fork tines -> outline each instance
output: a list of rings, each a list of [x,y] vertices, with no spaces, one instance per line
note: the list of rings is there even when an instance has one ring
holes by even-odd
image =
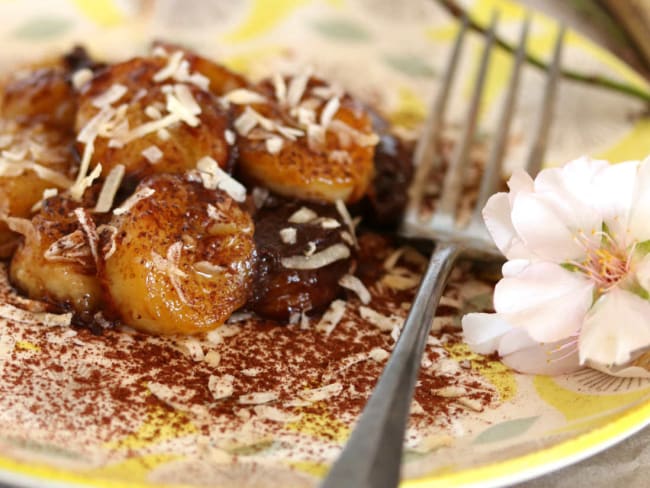
[[[409,202],[401,230],[403,234],[412,237],[437,237],[446,236],[452,241],[462,231],[465,243],[469,237],[477,241],[477,248],[485,251],[486,243],[495,251],[482,222],[481,211],[487,200],[500,187],[502,167],[521,77],[521,69],[526,58],[526,45],[532,17],[528,15],[522,25],[509,82],[501,105],[498,125],[492,141],[472,214],[463,230],[459,229],[458,208],[471,149],[475,137],[486,76],[495,42],[498,23],[498,13],[494,13],[486,34],[478,71],[459,140],[455,145],[443,182],[441,190],[432,215],[423,217],[422,206],[424,189],[433,169],[440,168],[441,158],[438,144],[443,127],[452,85],[456,74],[469,22],[464,18],[453,45],[439,90],[414,154],[416,173],[409,195]],[[544,156],[561,67],[561,57],[565,28],[561,26],[558,32],[551,64],[547,72],[543,98],[525,168],[532,176],[539,171]]]

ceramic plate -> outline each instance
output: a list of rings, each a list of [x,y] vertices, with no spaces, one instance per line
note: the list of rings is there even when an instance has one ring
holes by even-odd
[[[176,0],[154,2],[59,0],[36,0],[28,2],[0,1],[1,33],[6,47],[0,55],[0,69],[22,61],[60,52],[75,42],[86,43],[96,55],[116,59],[145,49],[150,39],[158,37],[179,41],[254,77],[282,68],[311,64],[327,79],[336,80],[377,108],[407,134],[422,122],[439,81],[447,49],[456,31],[456,23],[431,0],[403,2],[359,0],[205,1],[192,6]],[[407,450],[404,487],[493,486],[526,480],[593,455],[643,428],[650,420],[650,381],[612,378],[590,369],[560,377],[522,376],[507,370],[501,364],[475,357],[462,344],[452,342],[441,345],[448,360],[472,364],[481,382],[498,395],[499,401],[482,410],[459,416],[445,427],[444,439],[430,449]],[[153,416],[140,424],[130,441],[139,455],[100,465],[79,463],[72,438],[69,451],[24,436],[19,441],[7,431],[0,430],[0,482],[29,486],[68,486],[72,483],[96,487],[159,487],[179,484],[203,486],[218,479],[217,487],[246,478],[251,486],[275,480],[277,486],[312,484],[327,468],[305,462],[291,464],[292,477],[272,465],[281,465],[272,445],[242,455],[267,461],[262,471],[268,478],[248,473],[233,474],[233,469],[205,470],[201,459],[183,459],[181,446],[175,456],[169,454],[169,445],[193,441],[189,431],[178,430],[173,418]],[[646,157],[650,135],[650,120],[642,118],[644,104],[630,97],[574,83],[563,82],[546,164],[555,165],[584,154],[616,161]],[[577,35],[569,33],[564,65],[583,72],[604,75],[647,90],[643,81],[615,59]],[[540,99],[544,76],[532,68],[525,71],[523,81],[526,90],[515,118],[513,142],[506,165],[513,168],[521,161],[533,121],[529,115]],[[510,66],[510,56],[498,50],[488,76],[488,89],[481,116],[482,138],[489,135]],[[486,23],[494,6],[502,10],[500,31],[506,38],[515,39],[523,13],[518,6],[501,0],[465,2],[474,18]],[[457,132],[481,45],[477,39],[470,39],[463,59],[460,85],[453,95],[450,136]],[[545,17],[535,16],[530,44],[532,54],[548,58],[557,26]],[[11,345],[29,352],[28,342]],[[90,460],[98,451],[82,453]],[[115,448],[104,443],[97,450]]]

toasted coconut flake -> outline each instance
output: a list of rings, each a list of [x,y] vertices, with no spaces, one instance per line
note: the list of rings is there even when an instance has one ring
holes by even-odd
[[[256,415],[264,419],[282,423],[292,422],[296,421],[300,419],[300,415],[294,415],[288,412],[283,411],[275,407],[267,405],[258,405],[253,408]]]
[[[216,400],[220,400],[231,397],[235,389],[233,385],[235,381],[235,377],[229,374],[225,374],[222,376],[211,375],[208,381],[208,388],[212,394],[212,397]]]
[[[125,166],[121,164],[116,164],[108,174],[100,192],[94,211],[98,213],[104,213],[109,211],[113,205],[115,196],[121,184],[125,171]]]
[[[268,189],[263,187],[255,187],[252,191],[252,196],[255,207],[259,209],[263,207],[270,193]]]
[[[167,65],[153,75],[153,81],[159,83],[170,78],[172,78],[177,71],[183,58],[183,52],[179,50],[173,53],[168,59]]]
[[[162,118],[162,114],[160,110],[154,105],[148,105],[145,109],[144,111],[145,115],[151,119],[156,120],[158,120]]]
[[[360,300],[364,305],[370,303],[371,299],[370,293],[366,287],[363,283],[358,277],[348,274],[340,278],[338,282],[339,285],[356,293]]]
[[[231,314],[226,323],[229,324],[234,324],[247,321],[247,320],[251,319],[254,315],[252,312],[246,311],[238,311]]]
[[[265,141],[265,146],[268,153],[273,155],[278,154],[282,150],[284,143],[283,139],[279,137],[271,137]]]
[[[309,269],[319,269],[339,260],[346,259],[350,256],[350,250],[345,244],[337,243],[325,249],[310,256],[299,255],[281,258],[281,262],[284,267],[291,269],[300,269],[304,270]]]
[[[377,362],[382,362],[388,358],[390,354],[385,350],[381,348],[377,347],[371,350],[369,354],[369,358]]]
[[[454,440],[451,436],[442,434],[433,434],[422,437],[415,446],[412,446],[408,449],[419,454],[425,454],[435,450],[453,445]]]
[[[406,247],[400,247],[394,251],[384,260],[383,264],[383,268],[388,271],[390,271],[394,268],[401,257],[405,251]]]
[[[302,310],[300,318],[300,329],[303,330],[308,330],[310,327],[310,319],[306,312]]]
[[[149,163],[153,164],[157,164],[163,157],[163,153],[157,145],[151,145],[143,150],[141,153],[143,157],[145,157]]]
[[[258,405],[268,403],[277,400],[278,396],[278,392],[268,391],[266,392],[257,392],[241,395],[238,399],[238,403],[246,405]]]
[[[73,232],[65,235],[52,243],[44,253],[43,257],[48,261],[76,262],[84,266],[92,256],[83,230],[77,230]]]
[[[113,215],[122,215],[127,213],[136,205],[142,200],[148,198],[154,194],[155,190],[149,187],[142,187],[133,194],[118,207],[113,210]]]
[[[86,189],[93,185],[94,180],[98,178],[101,174],[102,170],[102,164],[97,164],[97,165],[90,174],[78,180],[74,183],[70,189],[70,194],[73,200],[80,201]]]
[[[239,88],[226,93],[223,97],[227,102],[232,103],[238,105],[243,105],[265,103],[267,102],[267,99],[261,94],[257,92],[243,88]]]
[[[197,169],[199,170],[203,184],[207,189],[219,189],[225,192],[234,200],[238,202],[244,202],[246,198],[246,188],[240,183],[220,168],[216,161],[210,157],[206,156],[197,161]]]
[[[3,155],[0,159],[0,176],[9,176],[9,177],[22,175],[27,171],[33,171],[41,179],[56,185],[62,188],[68,188],[72,186],[73,182],[63,174],[47,167],[32,161],[10,161],[6,159],[3,150]]]
[[[353,141],[356,145],[364,147],[369,147],[377,145],[379,141],[379,136],[373,132],[369,133],[360,132],[339,119],[332,119],[328,128],[332,131],[336,133],[339,139],[339,143],[344,147],[349,147]]]
[[[311,75],[311,70],[306,70],[301,73],[293,77],[289,83],[287,91],[287,104],[291,107],[298,105],[304,93]]]
[[[231,146],[235,144],[236,140],[236,133],[230,129],[226,129],[224,132],[224,137],[226,141],[227,144]]]
[[[335,202],[336,208],[342,218],[344,223],[347,225],[351,238],[354,243],[354,247],[358,247],[358,242],[356,236],[356,227],[345,204],[342,200],[338,199]]]
[[[308,124],[307,129],[307,138],[308,146],[311,151],[317,152],[323,149],[326,143],[326,131],[323,126],[315,124]]]
[[[84,68],[74,72],[71,79],[73,86],[77,91],[81,89],[83,85],[84,85],[93,78],[93,72],[88,68]]]
[[[394,325],[390,333],[391,337],[396,344],[401,334],[401,327],[397,325]]]
[[[297,239],[297,230],[292,227],[282,228],[279,232],[280,236],[283,243],[291,245],[295,244]]]
[[[202,361],[206,358],[202,347],[200,343],[196,338],[192,337],[188,337],[182,340],[181,345],[187,352],[190,358],[196,362]]]
[[[302,224],[310,222],[318,218],[318,214],[314,211],[308,208],[303,206],[298,210],[291,215],[288,219],[288,223]]]
[[[20,323],[32,323],[35,321],[51,327],[68,327],[71,323],[73,313],[56,314],[44,312],[33,312],[24,310],[7,303],[0,303],[0,317]]]
[[[121,99],[128,91],[127,86],[117,83],[110,86],[106,91],[94,98],[91,103],[95,107],[100,109],[104,107],[109,106]]]
[[[215,368],[219,366],[221,360],[221,356],[218,351],[211,350],[206,353],[204,358],[204,362],[209,366],[213,368]]]
[[[241,373],[246,376],[250,377],[254,377],[258,376],[260,372],[262,372],[263,371],[259,368],[247,368],[241,370]]]
[[[298,138],[304,136],[304,131],[292,127],[280,125],[276,125],[275,128],[276,131],[285,138],[289,140],[294,141]]]
[[[166,108],[170,114],[176,116],[178,120],[181,120],[191,127],[195,127],[200,124],[200,120],[197,116],[201,113],[201,109],[196,101],[187,85],[181,84],[177,84],[173,86],[173,93],[166,94]]]
[[[323,315],[316,327],[318,331],[324,332],[328,337],[344,316],[346,308],[346,302],[342,300],[334,300],[330,305],[326,312]]]
[[[276,100],[281,104],[284,104],[286,100],[287,90],[286,84],[283,76],[276,72],[272,76],[272,83],[273,83]]]
[[[417,287],[420,282],[421,277],[415,274],[411,274],[407,275],[391,273],[384,275],[381,279],[381,283],[386,286],[393,289],[400,290],[406,290],[411,289]]]
[[[193,268],[195,272],[201,276],[209,279],[213,279],[218,276],[220,276],[228,269],[222,266],[216,265],[207,261],[198,261],[193,264]]]
[[[326,129],[330,123],[333,119],[340,107],[340,101],[338,97],[334,97],[329,99],[322,111],[320,115],[320,125]]]
[[[360,306],[359,311],[362,319],[366,320],[384,332],[392,331],[394,327],[401,327],[404,320],[400,317],[394,315],[388,316],[382,314],[366,306]]]
[[[455,398],[467,395],[468,391],[464,388],[459,386],[455,386],[451,385],[453,386],[449,386],[435,390],[433,393],[438,396],[446,398]]]
[[[107,246],[105,245],[102,249],[104,260],[108,260],[112,256],[116,250],[117,245],[116,238],[118,231],[117,227],[111,225],[103,224],[98,227],[97,231],[99,235],[106,235],[105,240],[108,244]]]
[[[169,140],[170,136],[170,135],[169,131],[165,128],[160,128],[162,129],[157,130],[157,136],[161,141],[165,141]]]
[[[93,220],[86,209],[79,207],[74,210],[74,213],[86,237],[95,265],[98,265],[98,240],[99,240],[95,224]]]
[[[457,399],[458,403],[464,406],[469,408],[474,411],[478,412],[482,412],[484,409],[484,407],[480,400],[474,399],[467,397],[461,397]]]
[[[341,383],[336,382],[319,388],[304,390],[298,393],[298,396],[304,400],[311,402],[316,402],[326,400],[335,396],[339,395],[343,389]]]
[[[251,108],[247,106],[243,113],[236,118],[233,124],[236,131],[239,135],[246,136],[257,126],[258,120]]]
[[[308,257],[313,256],[317,249],[317,246],[315,242],[311,241],[307,243],[307,248],[304,252],[304,255]]]

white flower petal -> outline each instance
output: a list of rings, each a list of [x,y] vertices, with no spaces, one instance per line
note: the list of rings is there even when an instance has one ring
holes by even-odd
[[[636,271],[636,277],[641,287],[643,287],[646,291],[650,292],[650,254],[646,254],[641,260],[635,267]]]
[[[530,192],[534,191],[534,184],[533,180],[530,175],[521,169],[518,169],[513,172],[507,184],[510,191],[510,194],[515,195],[520,192]]]
[[[584,258],[585,250],[575,238],[576,232],[582,228],[578,224],[578,218],[572,214],[564,214],[557,210],[547,197],[534,194],[524,193],[517,196],[513,204],[512,213],[512,225],[528,250],[540,257],[554,262],[561,263],[571,260]],[[596,230],[600,230],[602,224],[598,223]],[[586,232],[592,231],[591,226]]]
[[[565,339],[578,331],[592,302],[593,283],[580,274],[568,271],[556,264],[545,262],[536,262],[524,267],[519,274],[505,277],[496,284],[494,298],[494,304],[496,312],[504,314],[506,319],[512,326],[525,329],[536,342],[553,342]]]
[[[583,325],[579,343],[580,362],[583,364],[588,361],[602,365],[623,365],[629,361],[634,351],[650,346],[650,302],[624,290],[614,289],[600,298],[589,312]]]
[[[574,372],[580,368],[577,348],[570,344],[564,349],[565,342],[560,342],[540,344],[533,341],[521,330],[516,330],[504,336],[502,343],[508,343],[513,350],[507,354],[503,355],[502,361],[511,368],[522,373],[529,374],[557,375]],[[519,340],[518,348],[513,348]]]
[[[637,175],[636,186],[631,206],[628,224],[631,235],[641,242],[645,241],[650,239],[650,157],[640,164]]]
[[[505,257],[509,259],[522,258],[528,258],[530,254],[523,245],[522,241],[517,235],[515,229],[512,224],[511,215],[510,199],[507,193],[497,193],[489,198],[482,212],[483,217],[486,227],[497,247]]]
[[[505,262],[502,267],[502,275],[505,277],[512,277],[520,274],[525,268],[531,264],[531,261],[524,259],[514,259]]]
[[[638,167],[638,161],[632,161],[606,166],[598,173],[595,188],[594,203],[615,240],[623,246],[627,246],[626,234],[629,216],[636,190]]]
[[[462,324],[464,339],[472,351],[481,354],[489,354],[497,350],[501,337],[506,333],[513,329],[499,314],[481,313],[471,313],[466,315],[462,319]]]

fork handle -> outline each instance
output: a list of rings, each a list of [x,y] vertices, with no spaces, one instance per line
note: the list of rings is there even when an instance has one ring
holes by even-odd
[[[431,324],[449,274],[460,251],[460,246],[454,243],[439,243],[434,250],[399,339],[382,374],[378,383],[341,455],[322,484],[320,488],[393,488],[398,486],[404,436],[414,389]]]

